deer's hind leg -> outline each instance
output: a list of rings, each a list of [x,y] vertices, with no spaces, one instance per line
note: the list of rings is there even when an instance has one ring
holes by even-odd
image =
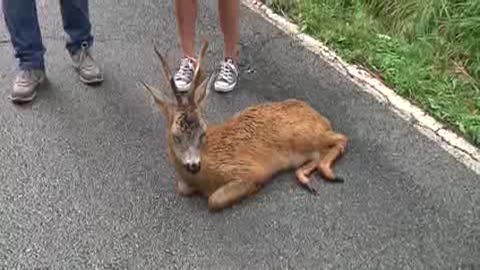
[[[336,177],[333,171],[332,167],[334,163],[338,158],[340,156],[344,153],[347,143],[347,137],[342,134],[332,132],[328,132],[328,137],[327,141],[331,141],[327,149],[323,151],[324,153],[317,165],[318,170],[322,173],[323,177],[328,180],[334,182],[345,182],[341,177]]]
[[[311,180],[310,176],[314,170],[316,170],[318,166],[319,162],[318,160],[312,160],[307,163],[296,170],[295,174],[300,184],[311,192],[315,194],[317,193],[316,182]]]
[[[345,150],[347,139],[344,135],[330,131],[321,134],[321,137],[317,139],[313,148],[317,150],[321,157],[309,161],[296,170],[296,176],[298,181],[311,192],[315,194],[317,193],[317,186],[318,182],[312,180],[310,176],[315,170],[319,170],[327,180],[334,182],[343,182],[343,178],[335,177],[331,167],[333,163]]]

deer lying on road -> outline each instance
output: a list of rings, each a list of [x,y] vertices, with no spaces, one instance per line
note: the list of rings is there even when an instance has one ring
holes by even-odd
[[[277,102],[265,103],[247,108],[221,124],[207,125],[202,115],[211,80],[204,77],[201,65],[209,42],[204,41],[197,63],[191,90],[187,93],[177,92],[169,67],[155,45],[154,50],[160,60],[163,76],[173,94],[173,99],[167,93],[154,88],[142,82],[143,86],[152,96],[163,112],[168,124],[167,135],[169,155],[179,176],[177,180],[177,192],[184,197],[198,193],[208,197],[208,210],[217,211],[226,208],[255,193],[276,174],[285,170],[296,169],[296,179],[311,192],[316,193],[315,183],[309,177],[317,168],[325,179],[335,182],[343,182],[343,179],[334,176],[332,166],[337,157],[344,153],[348,139],[342,134],[332,131],[329,121],[304,102],[293,99]]]

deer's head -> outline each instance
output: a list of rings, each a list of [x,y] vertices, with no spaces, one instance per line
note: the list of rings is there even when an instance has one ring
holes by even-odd
[[[169,147],[175,156],[175,159],[182,163],[186,170],[192,173],[197,173],[201,167],[201,155],[200,151],[206,132],[207,124],[203,117],[202,106],[206,98],[209,86],[211,81],[204,77],[202,69],[202,62],[208,46],[206,39],[203,43],[197,63],[191,88],[188,92],[179,92],[175,84],[169,68],[164,58],[155,45],[153,49],[160,60],[163,77],[169,88],[166,92],[152,87],[143,82],[142,83],[144,87],[151,95],[162,111],[167,120],[168,126],[167,134]]]

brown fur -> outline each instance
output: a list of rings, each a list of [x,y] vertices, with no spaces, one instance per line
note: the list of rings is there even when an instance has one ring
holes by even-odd
[[[186,169],[184,160],[177,155],[179,146],[175,145],[172,133],[201,132],[201,130],[192,130],[194,126],[201,127],[203,119],[200,107],[207,90],[206,79],[201,83],[197,78],[188,97],[189,103],[177,99],[176,105],[161,99],[157,90],[145,85],[162,107],[168,121],[169,128],[167,132],[169,155],[180,177],[177,181],[177,192],[185,197],[198,193],[208,198],[209,209],[213,211],[226,208],[255,193],[264,184],[279,172],[295,168],[298,181],[311,191],[316,192],[313,181],[308,176],[318,169],[327,180],[337,181],[331,168],[335,160],[343,153],[347,144],[346,135],[334,132],[329,121],[305,102],[293,99],[277,102],[265,103],[249,107],[222,123],[206,126],[199,148],[201,168],[197,173],[192,173]],[[200,74],[201,60],[205,52],[207,44],[205,41],[198,63],[198,74]],[[190,125],[181,119],[187,119],[197,125]],[[167,70],[167,78],[172,79]],[[161,55],[157,53],[163,62]]]

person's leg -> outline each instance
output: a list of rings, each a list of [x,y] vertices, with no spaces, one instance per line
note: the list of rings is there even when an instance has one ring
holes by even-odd
[[[192,82],[195,65],[195,39],[196,27],[197,5],[197,0],[176,0],[175,6],[176,12],[177,29],[183,56],[178,70],[174,76],[175,83],[179,91],[188,91]]]
[[[45,75],[44,70],[45,69],[44,62],[45,47],[43,46],[41,34],[38,22],[35,0],[3,0],[2,4],[5,22],[10,35],[11,41],[15,51],[15,58],[17,58],[19,71],[16,77],[11,96],[12,101],[17,102],[25,102],[33,100],[36,94],[36,88],[44,79]]]
[[[66,47],[71,56],[75,66],[79,73],[81,81],[88,84],[93,83],[97,83],[103,81],[103,74],[99,66],[94,60],[90,49],[93,44],[94,39],[91,33],[92,28],[89,16],[89,0],[60,0],[61,11],[64,30],[67,35]]]
[[[218,0],[218,4],[219,14],[221,29],[223,33],[224,37],[224,57],[233,59],[236,64],[239,60],[239,52],[237,48],[238,42],[239,44],[240,32],[239,18],[240,16],[240,0]]]
[[[183,56],[191,58],[195,58],[195,45],[196,27],[197,5],[197,0],[176,0],[175,6],[176,12],[177,25],[177,29],[183,54]]]
[[[240,0],[218,0],[218,8],[221,28],[224,36],[224,60],[218,77],[215,83],[215,90],[222,92],[227,92],[233,90],[237,83],[239,74],[238,73],[239,52],[237,46],[239,42],[240,32],[239,18],[240,16]]]

